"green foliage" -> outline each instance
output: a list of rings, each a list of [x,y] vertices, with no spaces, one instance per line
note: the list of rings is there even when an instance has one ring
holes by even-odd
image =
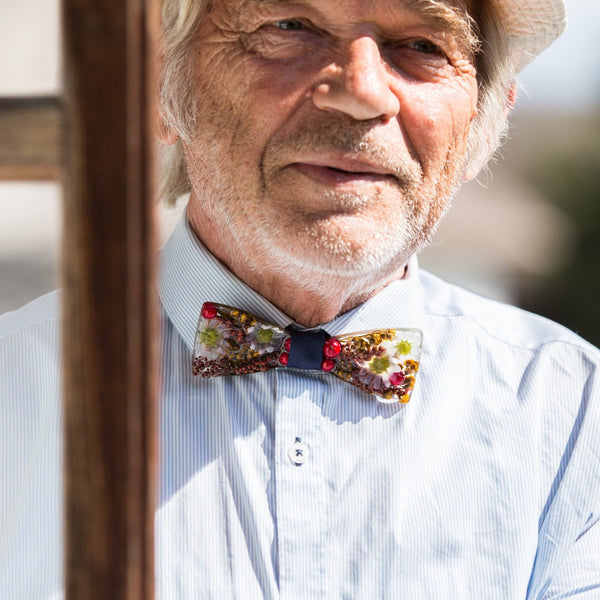
[[[576,234],[575,247],[570,259],[556,274],[540,282],[539,290],[527,294],[522,303],[525,307],[547,316],[571,328],[596,345],[600,347],[600,126],[590,127],[587,137],[580,140],[576,148],[550,149],[536,160],[531,175],[533,182],[547,198],[568,213],[572,219]]]

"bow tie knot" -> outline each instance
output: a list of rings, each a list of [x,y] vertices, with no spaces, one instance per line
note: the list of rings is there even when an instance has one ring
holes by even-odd
[[[273,324],[264,322],[250,313],[228,306],[207,302],[202,307],[196,334],[192,366],[194,375],[209,377],[255,373],[278,367],[295,368],[328,372],[364,391],[378,396],[380,400],[407,402],[413,389],[418,368],[423,334],[418,329],[385,329],[333,336],[329,335],[324,329],[304,329],[293,324],[283,329]]]

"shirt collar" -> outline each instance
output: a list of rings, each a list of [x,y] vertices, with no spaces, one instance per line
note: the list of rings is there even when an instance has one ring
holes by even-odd
[[[190,350],[192,351],[200,308],[207,301],[239,307],[283,328],[293,322],[290,318],[233,274],[209,252],[192,231],[185,212],[161,252],[161,268],[158,283],[158,292],[167,315]],[[332,335],[358,332],[370,329],[411,327],[422,328],[423,318],[422,289],[420,285],[416,257],[410,260],[407,276],[390,284],[368,301],[322,326]]]

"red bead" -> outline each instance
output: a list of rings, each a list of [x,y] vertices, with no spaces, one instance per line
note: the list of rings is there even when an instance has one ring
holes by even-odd
[[[334,338],[329,338],[324,344],[323,349],[323,353],[326,358],[334,358],[340,354],[341,350],[341,345],[339,341]]]
[[[326,372],[328,372],[332,370],[333,369],[335,365],[335,361],[332,360],[328,358],[327,358],[322,361],[321,369]]]
[[[391,385],[394,386],[399,386],[404,382],[405,378],[404,374],[401,372],[395,372],[390,375],[390,376],[389,380]]]
[[[284,347],[287,352],[291,351],[290,350],[291,344],[291,338],[289,337],[285,339],[284,346]]]
[[[289,355],[287,352],[283,352],[279,357],[279,363],[284,366],[287,366],[289,357]]]
[[[217,314],[217,308],[213,303],[207,302],[203,304],[201,312],[202,317],[209,320],[215,318]]]

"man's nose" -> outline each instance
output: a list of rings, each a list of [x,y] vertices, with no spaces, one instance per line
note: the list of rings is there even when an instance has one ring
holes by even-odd
[[[372,37],[365,36],[352,40],[347,48],[344,60],[331,64],[323,70],[321,79],[312,92],[312,100],[320,110],[332,110],[345,113],[356,120],[366,120],[379,118],[383,120],[389,120],[397,116],[400,106],[398,98],[391,87],[393,77],[384,62],[377,42]]]

